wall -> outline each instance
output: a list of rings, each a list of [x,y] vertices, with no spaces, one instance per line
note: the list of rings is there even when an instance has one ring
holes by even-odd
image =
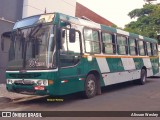
[[[48,13],[59,12],[74,16],[75,16],[76,0],[44,0],[46,1],[42,0],[24,0],[23,14],[23,18],[26,17],[38,14],[43,14],[45,10],[46,7],[47,14]]]
[[[0,0],[0,37],[2,33],[8,31],[12,30],[14,24],[13,23],[22,18],[22,14],[23,0]],[[4,83],[6,82],[5,77],[5,71],[8,59],[8,53],[7,49],[6,49],[8,44],[6,44],[4,52],[3,50],[2,52],[1,45],[1,44],[0,45],[0,83]],[[1,43],[1,37],[0,38],[0,43]]]

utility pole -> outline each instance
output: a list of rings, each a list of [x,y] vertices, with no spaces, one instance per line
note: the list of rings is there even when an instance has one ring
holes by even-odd
[[[44,13],[47,13],[46,7]]]

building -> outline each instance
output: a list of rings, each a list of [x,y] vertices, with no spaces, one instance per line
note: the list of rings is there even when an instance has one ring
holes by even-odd
[[[79,3],[76,3],[76,9],[75,16],[80,17],[84,16],[95,22],[109,26],[112,26],[114,24],[96,13],[87,8]]]
[[[23,18],[26,17],[38,14],[41,14],[45,12],[46,11],[48,13],[56,12],[60,12],[73,16],[75,16],[76,2],[76,0],[45,0],[45,3],[44,0],[32,1],[34,0],[22,0],[24,1],[23,4]],[[37,4],[38,1],[38,6]]]
[[[93,21],[110,26],[114,25],[113,24],[113,23],[107,20],[94,12],[90,10],[84,6],[78,3],[76,3],[76,0],[45,0],[45,3],[44,0],[32,1],[34,0],[0,0],[0,35],[4,32],[12,30],[14,23],[18,20],[22,19],[22,18],[38,14],[42,14],[45,12],[49,13],[52,12],[59,12],[73,16],[81,17],[84,16],[92,20]],[[0,83],[5,83],[5,70],[7,65],[8,57],[8,53],[7,46],[3,47],[5,48],[3,52],[0,45],[0,54],[1,58],[0,63]],[[1,42],[1,37],[0,39],[0,44]],[[38,5],[37,3],[38,1]],[[83,13],[82,11],[83,9]]]
[[[21,19],[22,18],[22,14],[23,2],[22,0],[0,0],[0,36],[3,32],[8,31],[10,31],[11,30],[13,26],[16,21]],[[5,83],[5,69],[7,64],[8,58],[8,53],[6,47],[3,52],[0,46],[0,59],[1,57],[0,62],[0,83]],[[0,43],[1,41],[1,36],[0,38]]]

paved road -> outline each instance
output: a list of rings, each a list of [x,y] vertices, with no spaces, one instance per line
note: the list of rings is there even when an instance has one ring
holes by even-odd
[[[0,110],[3,111],[38,111],[36,110],[43,111],[160,111],[160,78],[148,78],[147,84],[143,85],[136,85],[131,82],[110,86],[103,88],[102,95],[100,95],[90,99],[83,99],[78,95],[80,94],[74,94],[65,96],[57,97],[49,97],[23,102],[11,104],[5,104],[0,106]]]

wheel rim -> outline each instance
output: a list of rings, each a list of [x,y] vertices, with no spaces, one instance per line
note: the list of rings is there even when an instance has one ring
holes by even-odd
[[[91,79],[88,81],[87,88],[87,90],[89,95],[93,95],[95,91],[95,81]]]
[[[142,79],[144,83],[146,80],[145,73],[143,76],[143,79]]]

